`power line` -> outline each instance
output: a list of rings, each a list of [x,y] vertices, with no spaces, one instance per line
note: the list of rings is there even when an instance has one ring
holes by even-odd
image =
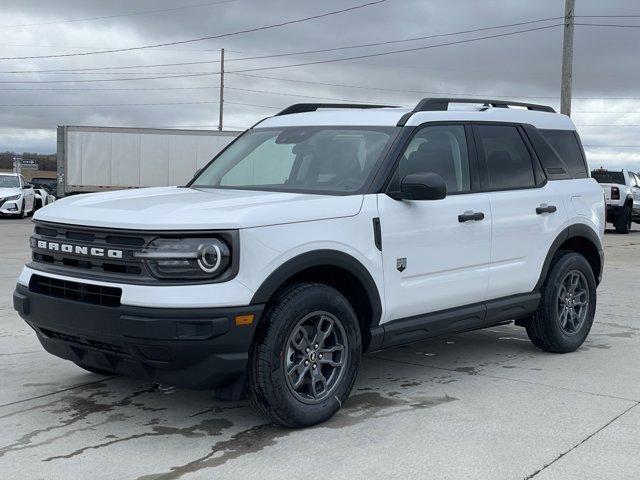
[[[275,77],[242,73],[235,73],[235,75],[244,77],[264,79],[297,83],[347,88],[368,90],[381,91],[427,95],[479,96],[484,94],[464,92],[453,93],[449,92],[429,91],[419,90],[397,89],[391,88],[375,87],[360,85],[347,84],[302,80],[289,78]],[[557,99],[557,96],[541,96],[519,95],[503,95],[503,97],[519,97],[534,98]],[[489,94],[491,96],[500,97],[500,95]]]
[[[614,24],[608,24],[588,23],[575,23],[576,26],[587,26],[602,27],[623,28],[640,28],[640,25],[636,25]]]
[[[378,57],[392,54],[412,52],[454,45],[469,43],[482,40],[498,38],[525,33],[553,28],[564,25],[565,24],[555,24],[551,25],[502,33],[469,39],[455,41],[425,46],[408,48],[398,50],[347,57],[335,59],[321,60],[295,64],[236,70],[227,72],[228,73],[241,73],[248,72],[269,70],[321,64],[339,62],[358,59]]]
[[[217,86],[203,86],[201,87],[128,87],[106,88],[0,88],[0,91],[18,91],[16,92],[25,91],[34,92],[41,91],[45,92],[52,91],[66,91],[70,92],[83,91],[154,91],[177,90],[194,90],[213,89],[217,89]]]
[[[282,22],[221,34],[201,37],[178,41],[168,42],[132,47],[85,52],[49,55],[10,57],[0,57],[0,60],[36,59],[43,58],[54,58],[78,56],[83,56],[148,49],[173,45],[177,45],[222,38],[243,34],[266,30],[323,18],[368,7],[386,2],[388,0],[375,0],[370,2],[338,10]]]
[[[242,92],[257,93],[274,95],[305,98],[319,100],[323,100],[340,101],[354,103],[364,103],[379,104],[379,102],[373,102],[350,99],[332,97],[320,96],[307,95],[303,94],[291,93],[277,92],[265,90],[258,90],[235,87],[231,87],[225,86],[225,89],[229,90],[244,91]]]
[[[562,26],[564,24],[556,24],[545,26],[479,37],[425,46],[408,48],[397,50],[341,58],[321,60],[293,64],[251,68],[227,71],[226,73],[240,73],[288,68],[339,62],[357,59],[377,57],[400,53],[418,51],[454,45],[469,43],[481,40],[497,38],[536,31]],[[120,79],[69,80],[20,81],[0,81],[0,83],[22,84],[27,83],[42,83],[105,82],[137,80],[143,80],[167,78],[177,78],[199,76],[217,75],[220,72],[213,72],[211,73],[195,73],[182,75],[147,77],[143,77]]]
[[[2,104],[0,107],[10,108],[25,107],[94,107],[110,107],[133,106],[157,106],[180,105],[218,104],[220,102],[214,101],[198,101],[196,102],[177,102],[155,103],[125,103],[103,104]],[[248,106],[261,108],[278,109],[283,108],[274,106],[239,102],[224,101],[226,103],[243,106]]]
[[[0,26],[1,29],[20,28],[27,28],[35,26],[40,26],[57,24],[89,21],[109,19],[133,16],[148,15],[148,14],[165,13],[175,11],[229,3],[239,1],[237,0],[223,0],[220,1],[190,5],[165,9],[143,11],[124,14],[84,18],[63,20],[19,25],[10,25]]]
[[[32,84],[55,83],[83,83],[106,82],[129,81],[162,79],[195,77],[216,75],[220,72],[216,72],[212,73],[197,73],[174,75],[165,76],[167,75],[145,77],[123,78],[99,79],[62,80],[44,80],[22,81],[0,81],[0,84]]]
[[[485,27],[468,30],[414,37],[410,38],[393,40],[336,47],[303,51],[260,55],[230,59],[225,59],[225,63],[232,62],[263,59],[331,52],[352,49],[416,41],[472,33],[482,31],[492,30],[539,23],[564,18],[562,17],[550,17],[547,18],[501,25],[490,27]],[[182,62],[176,63],[126,65],[124,66],[114,66],[86,68],[64,69],[32,70],[22,70],[0,71],[0,73],[41,73],[91,71],[97,71],[123,69],[148,68],[155,67],[180,66],[220,63],[220,60],[210,60],[208,61]]]
[[[475,97],[486,96],[506,98],[512,98],[519,97],[535,99],[548,99],[557,100],[559,96],[538,96],[525,94],[497,95],[493,93],[461,92],[451,92],[397,89],[359,85],[312,81],[288,78],[238,73],[234,75],[245,77],[277,81],[326,86],[366,90],[385,91],[407,94],[449,96],[462,96]],[[31,92],[45,92],[56,91],[60,92],[99,91],[163,91],[204,90],[217,89],[217,86],[202,86],[198,87],[127,87],[103,88],[0,88],[0,91]],[[302,94],[269,91],[226,86],[225,89],[243,91],[253,93],[260,93],[316,99],[364,103],[362,100],[358,100],[321,96],[313,96]],[[572,97],[579,100],[640,100],[640,97],[603,97],[592,96],[588,97]],[[573,113],[627,113],[625,112],[603,112],[579,111]]]
[[[576,18],[640,18],[640,14],[626,14],[624,15],[575,15]]]

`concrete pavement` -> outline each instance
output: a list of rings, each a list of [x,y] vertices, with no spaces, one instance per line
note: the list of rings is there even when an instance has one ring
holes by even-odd
[[[27,239],[33,228],[28,220],[0,219],[0,479],[211,479],[354,478],[379,479],[637,479],[640,466],[640,324],[637,301],[640,293],[640,232],[637,225],[630,235],[606,234],[606,264],[594,328],[585,345],[575,353],[560,356],[536,351],[520,327],[505,326],[427,341],[365,357],[355,389],[342,411],[327,424],[304,430],[288,430],[271,425],[245,402],[224,403],[212,400],[210,392],[194,392],[127,379],[96,376],[44,352],[32,331],[11,308],[11,295],[17,273],[28,256]]]

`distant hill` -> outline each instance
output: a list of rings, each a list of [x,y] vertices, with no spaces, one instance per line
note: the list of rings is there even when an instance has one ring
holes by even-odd
[[[24,159],[33,159],[37,161],[39,166],[39,170],[50,171],[56,171],[56,154],[41,154],[25,152],[24,153],[10,152],[0,152],[0,170],[9,170],[13,168],[13,157],[20,156]]]

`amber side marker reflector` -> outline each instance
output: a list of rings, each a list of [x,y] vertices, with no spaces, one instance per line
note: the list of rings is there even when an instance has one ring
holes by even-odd
[[[253,323],[255,315],[254,314],[250,314],[248,315],[240,315],[235,317],[235,325],[237,326],[250,325]]]

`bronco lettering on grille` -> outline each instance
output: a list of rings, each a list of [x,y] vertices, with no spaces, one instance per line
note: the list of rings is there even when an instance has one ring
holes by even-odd
[[[106,257],[114,259],[123,259],[123,251],[115,249],[108,249],[97,247],[91,247],[53,242],[42,240],[37,240],[37,247],[45,250],[68,253],[78,255],[98,257]]]

